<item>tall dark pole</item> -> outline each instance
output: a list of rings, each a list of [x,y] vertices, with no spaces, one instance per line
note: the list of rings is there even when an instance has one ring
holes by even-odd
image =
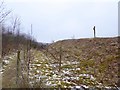
[[[16,65],[17,63],[16,68],[16,85],[18,89],[19,86],[19,75],[20,69],[19,71],[20,59],[20,48],[19,50],[20,43],[19,45],[20,39],[20,30],[18,28],[17,33],[17,42],[16,40],[17,46],[17,50],[18,48],[17,53],[17,60]]]
[[[95,25],[93,28],[94,34],[94,39],[96,36]]]
[[[31,25],[31,29],[30,34],[31,38],[29,42],[29,46],[28,55],[28,82],[30,82],[29,73],[30,75],[30,68],[31,56],[31,47],[32,43],[31,45],[32,39],[32,23]]]
[[[120,0],[118,3],[118,37],[119,35],[118,39],[118,43],[120,43],[120,38],[119,39],[120,35]],[[118,74],[117,87],[120,87],[120,72],[119,74],[120,70],[120,58],[117,58],[118,68]],[[120,52],[120,48],[119,50],[120,47],[120,44],[119,44],[118,48],[118,52]],[[119,53],[118,54],[119,56]]]
[[[0,69],[2,69],[2,24],[0,24]],[[2,90],[2,80],[0,80],[0,89]],[[2,79],[2,74],[0,74],[0,78]]]

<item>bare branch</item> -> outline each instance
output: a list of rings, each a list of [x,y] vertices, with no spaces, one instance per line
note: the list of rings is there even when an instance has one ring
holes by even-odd
[[[0,8],[0,23],[4,23],[3,22],[6,18],[11,12],[12,11],[6,11],[4,6],[4,2],[2,1],[1,1]]]

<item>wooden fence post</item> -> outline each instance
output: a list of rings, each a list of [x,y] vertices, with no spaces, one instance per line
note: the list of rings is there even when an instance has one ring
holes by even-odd
[[[19,69],[20,57],[20,51],[18,49],[17,54],[17,59],[16,72],[16,85],[18,89],[19,86]]]
[[[94,29],[96,29],[94,25],[93,29],[94,33],[94,39],[96,36],[96,30]]]

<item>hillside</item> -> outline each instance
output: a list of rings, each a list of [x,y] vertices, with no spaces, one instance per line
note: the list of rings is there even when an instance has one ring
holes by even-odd
[[[76,68],[74,69],[80,68],[81,70],[77,69],[79,70],[76,72],[74,70],[73,74],[79,73],[78,74],[78,76],[83,73],[91,74],[92,75],[96,78],[98,82],[104,85],[115,85],[117,83],[118,67],[117,62],[117,58],[119,58],[118,49],[118,44],[119,46],[118,40],[119,39],[115,37],[113,38],[97,38],[79,39],[75,39],[65,40],[59,41],[48,46],[47,52],[51,53],[47,56],[51,55],[50,56],[57,61],[60,60],[59,56],[60,58],[61,56],[61,68],[62,68],[62,64],[66,64],[67,66],[70,65],[74,67],[70,67],[72,68]],[[75,82],[79,84],[82,83],[82,84],[84,83],[85,85],[85,82],[77,80],[72,81]],[[72,63],[76,62],[75,65],[77,65],[76,67],[73,65],[72,64]],[[68,64],[67,62],[68,60]],[[69,63],[70,61],[71,63]],[[62,69],[60,70],[62,71]],[[76,75],[75,77],[77,77]],[[64,65],[63,66],[64,68]]]
[[[91,87],[93,86],[97,87],[116,86],[118,81],[118,61],[116,61],[120,58],[119,55],[118,48],[119,46],[117,37],[109,38],[96,38],[76,39],[72,39],[59,41],[51,44],[47,46],[44,50],[40,51],[39,50],[31,49],[31,55],[30,53],[31,60],[30,64],[29,77],[29,82],[30,86],[29,87],[57,87],[70,88],[70,87],[83,85]],[[16,62],[16,56],[14,51],[14,54],[9,55],[3,58],[4,65],[3,76],[3,86],[6,87],[16,87],[15,83],[16,79],[16,71],[15,73],[16,67],[15,68]],[[20,72],[19,77],[19,82],[23,82],[21,81],[23,80],[25,84],[26,84],[25,79],[27,74],[24,73],[26,72],[25,67],[27,65],[22,65],[26,62],[22,55],[23,55],[23,51],[21,51],[21,56],[20,60],[22,64],[19,66],[23,68],[18,71]],[[8,77],[12,79],[6,85],[6,82]],[[10,74],[7,73],[12,72],[13,68],[15,69],[14,72],[9,75]],[[27,87],[29,86],[27,85],[21,85],[21,87]]]

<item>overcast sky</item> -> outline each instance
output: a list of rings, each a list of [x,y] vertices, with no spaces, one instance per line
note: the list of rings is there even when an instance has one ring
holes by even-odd
[[[4,1],[6,5],[7,9],[12,10],[12,12],[13,16],[17,16],[20,17],[22,25],[22,32],[28,33],[29,30],[30,32],[30,26],[32,23],[33,27],[33,36],[40,42],[52,42],[53,40],[56,41],[64,39],[77,38],[75,39],[82,38],[92,38],[93,36],[93,31],[92,29],[95,24],[97,33],[96,33],[98,37],[114,37],[118,35],[118,1],[120,0],[4,0]]]

